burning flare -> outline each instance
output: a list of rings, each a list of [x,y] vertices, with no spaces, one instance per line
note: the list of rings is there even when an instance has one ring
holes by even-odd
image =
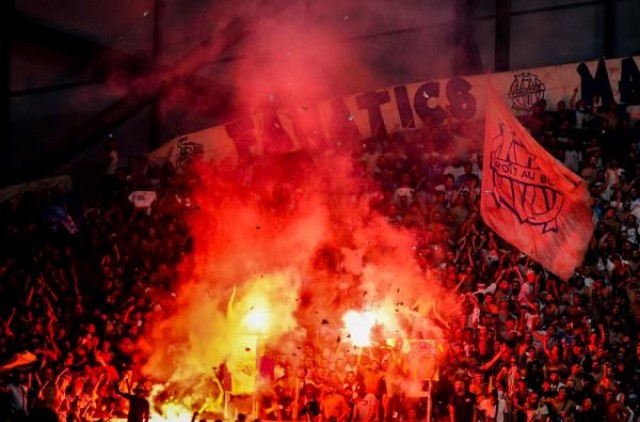
[[[361,347],[366,347],[371,346],[371,331],[378,321],[375,313],[371,311],[359,312],[352,310],[346,313],[342,318],[346,329],[354,346]]]

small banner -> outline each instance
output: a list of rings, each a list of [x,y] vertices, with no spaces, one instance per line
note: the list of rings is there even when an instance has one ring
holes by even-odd
[[[257,365],[257,357],[258,337],[254,335],[245,335],[239,337],[235,345],[228,362],[228,366],[231,376],[231,393],[234,395],[253,394],[256,390],[256,382],[258,370]]]
[[[418,339],[409,341],[409,350],[407,354],[407,362],[410,369],[410,377],[412,380],[423,381],[431,380],[436,381],[439,379],[438,368],[438,341],[433,339]]]

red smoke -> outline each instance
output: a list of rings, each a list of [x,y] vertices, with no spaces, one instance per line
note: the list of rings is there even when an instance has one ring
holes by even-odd
[[[196,381],[212,374],[212,368],[246,353],[245,336],[260,331],[262,342],[286,356],[296,354],[296,345],[313,343],[318,350],[328,346],[317,340],[326,332],[340,333],[344,329],[342,317],[348,310],[372,310],[385,317],[379,330],[383,339],[410,336],[405,312],[415,305],[423,312],[428,307],[446,318],[458,311],[455,297],[420,269],[412,253],[413,235],[408,231],[389,226],[381,216],[370,210],[364,181],[354,176],[350,154],[331,149],[331,153],[303,152],[267,157],[244,168],[219,170],[201,169],[194,187],[192,211],[188,220],[195,250],[181,268],[175,303],[165,305],[165,312],[155,321],[149,321],[150,330],[142,342],[149,358],[144,370],[146,375],[160,381],[170,381],[178,389],[191,390]],[[334,336],[330,347],[338,347]]]

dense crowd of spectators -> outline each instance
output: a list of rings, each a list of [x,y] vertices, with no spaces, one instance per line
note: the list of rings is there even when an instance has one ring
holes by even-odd
[[[26,192],[19,199],[2,203],[2,257],[0,261],[0,319],[2,323],[0,339],[0,355],[10,365],[27,366],[32,357],[38,358],[29,371],[0,371],[0,377],[6,377],[0,420],[43,405],[56,411],[68,420],[96,420],[113,415],[127,415],[127,401],[115,396],[112,385],[117,382],[122,391],[132,390],[137,386],[133,379],[134,345],[144,326],[145,316],[158,310],[159,304],[151,302],[156,293],[170,288],[175,277],[176,264],[189,249],[189,238],[184,219],[187,213],[185,188],[178,194],[175,187],[181,183],[181,176],[176,176],[170,167],[152,169],[143,175],[127,174],[120,170],[115,171],[112,161],[118,157],[110,147],[107,174],[99,185],[65,193],[57,191]],[[143,194],[154,191],[160,197],[151,203],[130,198],[131,193]]]
[[[553,421],[638,421],[640,289],[637,276],[640,269],[640,182],[640,134],[635,109],[614,104],[591,108],[574,96],[569,106],[560,101],[552,112],[541,99],[521,121],[547,150],[589,183],[595,231],[583,264],[569,281],[562,281],[510,246],[483,225],[480,215],[482,152],[482,127],[476,124],[447,122],[438,126],[426,121],[423,128],[368,140],[354,156],[358,174],[378,183],[365,184],[373,212],[382,213],[389,224],[408,228],[415,236],[414,254],[420,266],[461,297],[465,314],[447,324],[447,347],[433,394],[433,417],[440,420]],[[178,262],[192,249],[186,222],[192,209],[189,194],[189,174],[178,174],[169,166],[128,173],[116,169],[117,152],[110,144],[106,176],[98,187],[26,195],[1,207],[3,238],[0,261],[0,357],[29,361],[28,350],[36,357],[29,371],[5,371],[0,420],[20,420],[47,407],[68,421],[103,420],[128,413],[127,404],[115,390],[143,392],[145,384],[137,375],[135,342],[144,328],[148,315],[161,310],[152,298],[170,294]],[[312,345],[304,347],[304,358],[294,365],[276,355],[270,371],[271,387],[260,400],[261,419],[360,421],[425,419],[425,398],[405,398],[394,380],[409,369],[401,341],[390,348],[374,348],[363,353],[338,353],[331,359],[319,355]]]

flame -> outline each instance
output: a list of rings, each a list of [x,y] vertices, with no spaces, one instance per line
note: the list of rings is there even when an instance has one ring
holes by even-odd
[[[149,355],[141,372],[143,376],[164,383],[155,409],[157,421],[182,420],[211,396],[210,379],[219,377],[223,386],[212,390],[254,392],[260,383],[259,359],[293,361],[301,344],[323,350],[328,346],[339,348],[345,335],[338,336],[338,345],[334,346],[336,330],[349,335],[349,346],[370,347],[390,337],[411,338],[414,303],[417,297],[428,291],[426,302],[439,301],[446,319],[458,309],[458,296],[443,288],[436,277],[424,272],[416,262],[412,250],[415,240],[411,233],[389,226],[382,217],[371,213],[366,198],[360,198],[360,180],[354,180],[350,157],[317,155],[313,160],[305,153],[266,158],[251,165],[249,183],[216,171],[201,170],[201,180],[193,194],[200,212],[189,214],[188,222],[197,246],[177,271],[178,283],[175,296],[167,300],[158,294],[163,308],[147,326],[139,348]],[[304,188],[303,195],[297,195],[295,188]],[[212,370],[224,364],[225,371]],[[209,407],[219,411],[219,405]]]
[[[376,325],[377,317],[375,313],[371,311],[359,312],[353,310],[346,312],[343,318],[346,329],[354,346],[366,347],[371,345],[371,332],[374,326]]]
[[[266,308],[260,307],[253,307],[249,311],[244,318],[243,322],[245,327],[251,332],[264,333],[268,330],[270,321],[269,314]]]
[[[182,397],[179,401],[174,397],[165,401],[158,396],[163,392],[166,386],[162,384],[154,384],[151,388],[149,399],[151,411],[150,422],[190,422],[192,418],[193,412],[190,408],[194,407],[189,405],[192,401],[192,397]]]
[[[174,403],[169,402],[161,405],[162,415],[157,414],[153,414],[150,419],[151,422],[190,422],[192,418],[192,413],[184,406],[180,404]]]

